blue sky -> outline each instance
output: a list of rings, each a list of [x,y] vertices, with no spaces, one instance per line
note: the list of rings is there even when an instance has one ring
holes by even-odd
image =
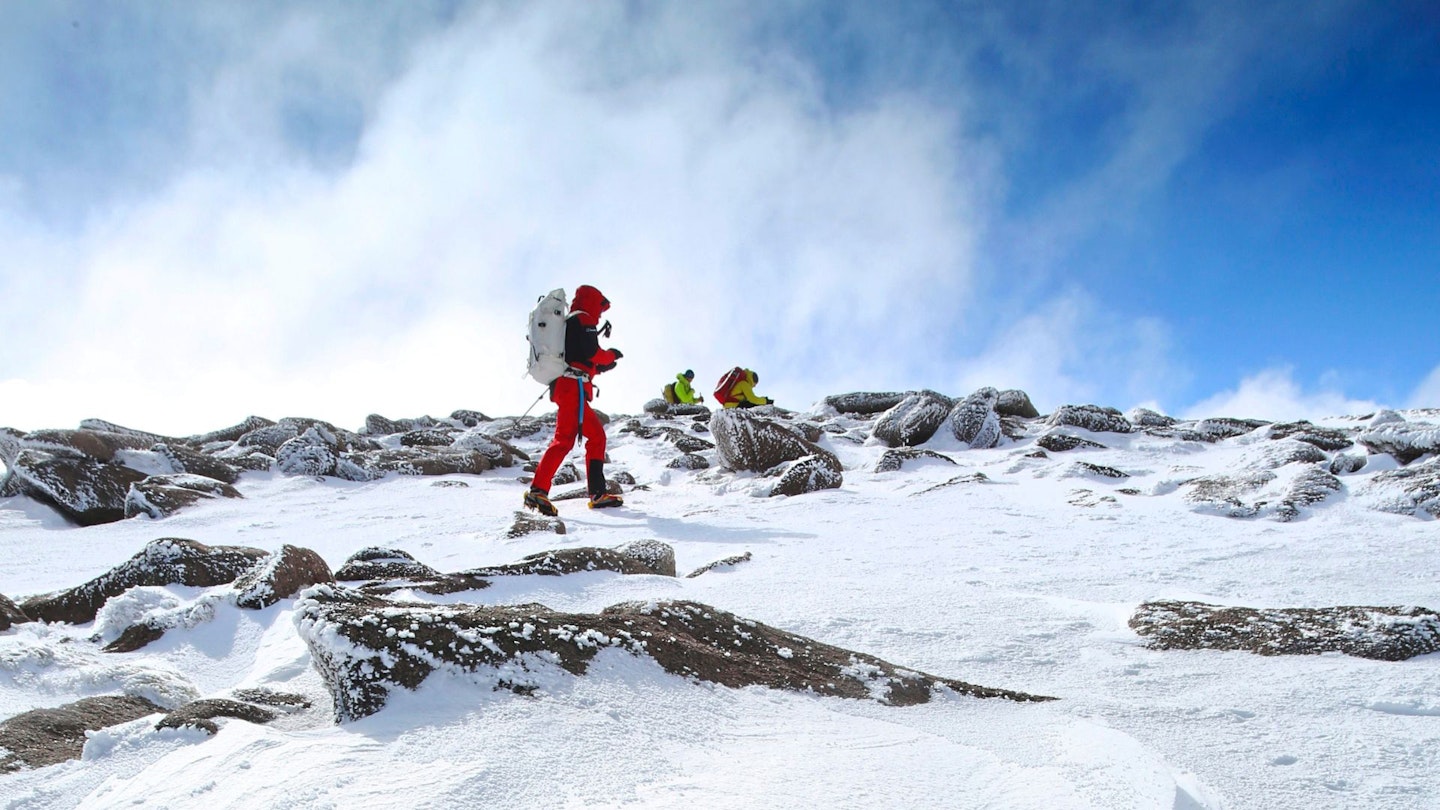
[[[468,407],[516,414],[539,393],[521,374],[524,315],[547,289],[593,283],[608,293],[624,364],[602,381],[601,409],[633,412],[679,369],[695,367],[703,384],[737,363],[760,370],[763,391],[796,408],[841,390],[929,387],[960,396],[982,385],[1025,388],[1044,411],[1068,402],[1155,407],[1182,416],[1314,417],[1388,407],[1440,406],[1435,317],[1440,294],[1440,10],[1428,2],[904,2],[892,3],[404,2],[71,2],[12,4],[0,33],[0,291],[8,323],[0,347],[0,423],[33,430],[95,416],[163,432],[200,432],[253,414],[319,416],[353,428],[371,411],[401,417]]]

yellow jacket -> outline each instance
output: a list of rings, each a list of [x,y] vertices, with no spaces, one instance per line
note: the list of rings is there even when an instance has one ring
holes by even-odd
[[[770,400],[755,394],[753,387],[757,381],[755,372],[746,369],[745,376],[732,387],[729,396],[724,404],[724,408],[737,408],[743,401],[755,405],[763,405],[770,404]]]

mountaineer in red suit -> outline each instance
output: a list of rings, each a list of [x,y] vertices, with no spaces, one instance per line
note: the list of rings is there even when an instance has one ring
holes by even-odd
[[[576,289],[566,321],[565,350],[566,372],[550,384],[550,398],[558,407],[557,422],[554,436],[537,466],[531,486],[522,499],[524,506],[551,517],[558,513],[547,496],[555,473],[580,436],[584,435],[589,503],[591,508],[623,506],[623,499],[607,492],[603,468],[606,451],[606,438],[604,427],[591,406],[594,390],[591,380],[593,376],[612,369],[623,355],[618,349],[603,349],[598,345],[601,333],[608,337],[610,330],[608,320],[603,328],[599,325],[601,316],[611,304],[594,286],[582,285]]]

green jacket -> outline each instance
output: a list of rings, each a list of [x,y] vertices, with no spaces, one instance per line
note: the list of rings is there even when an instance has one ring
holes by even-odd
[[[674,391],[677,402],[685,404],[694,404],[700,401],[700,398],[694,391],[689,380],[687,380],[683,374],[677,374],[674,386]]]

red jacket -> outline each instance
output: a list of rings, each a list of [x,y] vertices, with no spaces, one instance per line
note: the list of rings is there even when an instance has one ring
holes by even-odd
[[[613,369],[619,356],[613,351],[599,347],[599,317],[610,308],[610,303],[597,288],[587,285],[582,285],[576,289],[571,305],[571,312],[566,322],[565,359],[570,366],[588,375],[592,375]]]

